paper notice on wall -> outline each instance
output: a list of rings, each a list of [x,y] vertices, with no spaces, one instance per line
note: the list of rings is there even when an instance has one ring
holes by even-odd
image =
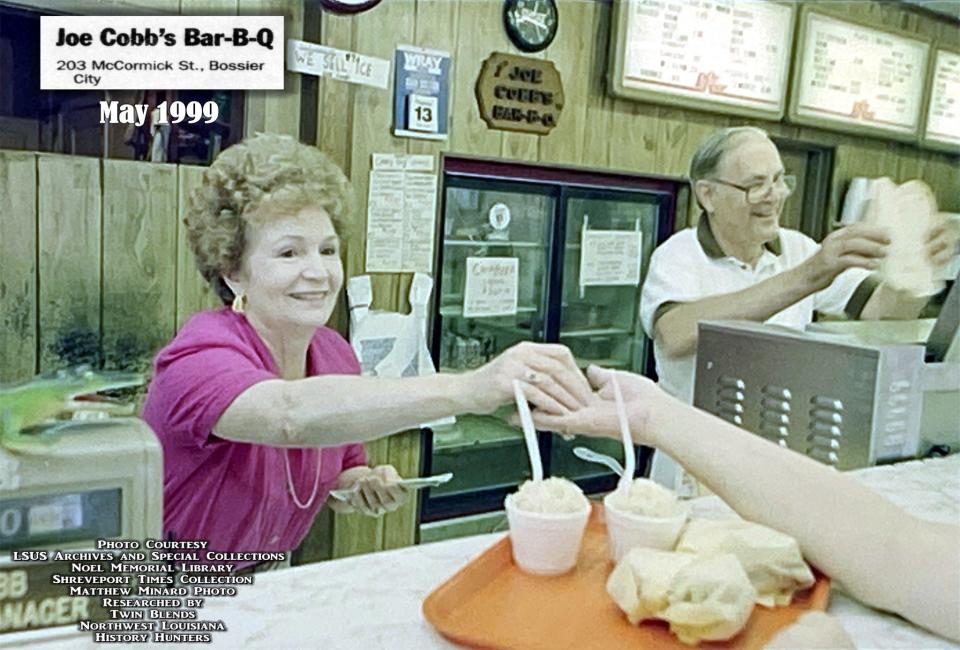
[[[642,231],[594,230],[584,228],[582,234],[579,285],[584,286],[613,285],[639,285],[642,243]]]
[[[434,171],[434,158],[428,155],[374,154],[368,196],[366,272],[416,272],[431,273],[433,264],[434,232],[436,217],[437,177]]]
[[[389,86],[390,61],[353,52],[334,48],[295,39],[287,39],[287,70],[319,76],[327,76],[338,80],[385,89]]]
[[[466,278],[464,294],[463,317],[483,317],[516,315],[518,305],[518,259],[513,257],[505,258],[470,257],[466,258]]]

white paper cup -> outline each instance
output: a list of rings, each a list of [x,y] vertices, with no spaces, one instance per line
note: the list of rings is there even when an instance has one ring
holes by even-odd
[[[583,511],[572,513],[546,513],[530,512],[516,508],[514,504],[514,493],[505,498],[505,505],[509,525],[513,558],[520,569],[527,573],[538,575],[558,575],[568,572],[575,567],[583,536],[590,514],[590,503],[585,497]]]
[[[674,517],[652,517],[637,514],[617,508],[613,499],[614,493],[610,493],[604,499],[604,510],[611,556],[616,563],[633,547],[644,547],[670,551],[674,549],[681,531],[689,516],[689,508],[684,504],[680,504],[681,511]]]

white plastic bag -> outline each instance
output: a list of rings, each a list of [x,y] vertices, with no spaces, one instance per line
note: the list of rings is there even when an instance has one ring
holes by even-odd
[[[412,311],[408,314],[371,310],[372,289],[369,275],[350,278],[348,285],[348,299],[350,307],[351,343],[360,362],[363,375],[383,377],[407,377],[436,373],[426,343],[426,320],[427,306],[434,282],[428,275],[417,273],[414,277],[409,296]]]

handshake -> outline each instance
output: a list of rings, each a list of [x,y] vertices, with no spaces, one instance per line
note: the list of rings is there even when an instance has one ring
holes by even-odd
[[[651,379],[629,372],[612,370],[591,365],[584,374],[580,371],[570,350],[564,345],[522,342],[512,347],[484,366],[463,376],[476,403],[475,413],[490,413],[500,406],[514,401],[513,380],[519,380],[526,398],[533,408],[532,415],[537,429],[566,434],[577,434],[606,437],[618,437],[619,427],[615,405],[612,377],[616,375],[624,400],[635,444],[648,444],[649,416],[658,401],[667,396]],[[514,424],[520,423],[514,415]]]
[[[649,420],[657,402],[667,396],[651,380],[636,374],[590,366],[584,376],[569,349],[563,345],[523,342],[513,346],[482,367],[465,373],[448,376],[455,403],[462,405],[461,412],[488,414],[515,400],[513,381],[518,380],[531,407],[534,424],[539,430],[604,437],[618,437],[620,430],[611,378],[616,374],[623,398],[635,444],[651,444]],[[331,507],[338,512],[360,512],[373,516],[395,511],[407,500],[411,492],[398,483],[401,479],[394,466],[383,465],[376,467],[354,467],[341,472],[337,488],[351,491],[351,498],[345,501],[331,500]],[[518,415],[513,415],[512,423],[519,425]]]

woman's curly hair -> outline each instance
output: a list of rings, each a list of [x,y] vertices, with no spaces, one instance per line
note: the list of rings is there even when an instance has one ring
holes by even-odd
[[[327,154],[312,146],[306,145],[289,136],[270,134],[257,134],[223,151],[205,172],[201,186],[192,192],[186,217],[188,239],[200,272],[224,303],[229,304],[235,297],[222,278],[239,270],[245,246],[245,226],[249,223],[262,223],[278,216],[294,214],[305,207],[320,207],[329,215],[336,230],[342,237],[347,234],[352,207],[352,193],[349,182],[341,170]]]

